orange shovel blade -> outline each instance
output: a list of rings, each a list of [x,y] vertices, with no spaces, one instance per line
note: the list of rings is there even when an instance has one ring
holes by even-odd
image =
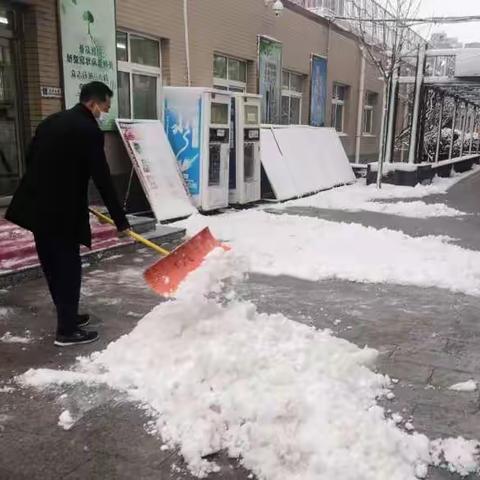
[[[156,292],[163,296],[170,296],[175,292],[182,281],[187,277],[189,273],[198,268],[209,253],[217,247],[221,247],[227,250],[230,249],[214,238],[208,227],[207,227],[179,246],[168,255],[159,260],[144,272],[144,277],[149,286]]]

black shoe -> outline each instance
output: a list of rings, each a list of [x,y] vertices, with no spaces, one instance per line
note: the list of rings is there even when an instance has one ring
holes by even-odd
[[[77,345],[91,343],[96,341],[99,337],[98,332],[94,331],[87,331],[79,329],[74,332],[70,334],[65,335],[57,334],[56,339],[54,343],[55,346],[60,346],[60,347]]]
[[[77,321],[76,326],[79,328],[85,327],[85,326],[89,325],[90,321],[90,315],[88,314],[79,314],[77,318]]]

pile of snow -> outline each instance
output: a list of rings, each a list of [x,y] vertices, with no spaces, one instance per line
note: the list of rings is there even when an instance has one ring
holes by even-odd
[[[222,293],[226,282],[232,283],[241,281],[245,276],[246,272],[252,268],[248,261],[248,257],[242,256],[230,251],[227,255],[224,249],[217,248],[208,255],[201,268],[196,269],[189,274],[187,278],[179,287],[175,294],[176,299],[183,299],[195,303],[196,299]]]
[[[33,339],[30,335],[30,331],[26,331],[27,335],[25,337],[21,336],[14,335],[9,332],[7,332],[1,337],[0,338],[0,342],[7,343],[12,343],[27,344],[32,343]]]
[[[473,380],[471,380],[464,382],[455,384],[449,387],[449,390],[465,392],[472,392],[476,391],[477,387],[477,382]]]
[[[429,204],[422,201],[413,201],[411,202],[397,202],[393,203],[377,202],[366,202],[360,206],[359,210],[363,210],[368,211],[413,218],[451,217],[455,217],[465,215],[465,213],[440,203]],[[349,211],[355,211],[352,207]]]
[[[398,201],[393,203],[381,202],[381,200],[406,199],[421,198],[436,194],[444,194],[460,177],[446,179],[437,177],[432,184],[425,186],[420,184],[415,187],[407,187],[384,184],[380,190],[374,185],[366,186],[363,179],[354,184],[319,193],[311,196],[289,201],[269,208],[283,209],[289,207],[307,207],[344,210],[353,212],[364,211],[370,211],[415,218],[424,218],[444,216],[457,216],[464,215],[464,212],[448,207],[441,203],[429,204],[419,200],[406,202]]]
[[[467,440],[461,437],[455,438],[439,439],[431,442],[432,465],[439,466],[448,470],[453,473],[457,473],[462,476],[466,476],[472,473],[480,473],[479,465],[480,461],[480,443],[475,440]]]
[[[252,304],[235,302],[223,307],[211,299],[192,302],[185,300],[163,304],[142,320],[135,331],[83,365],[84,369],[108,370],[107,380],[110,385],[129,392],[133,398],[147,404],[157,415],[155,430],[171,448],[178,446],[193,473],[201,476],[217,468],[201,457],[224,449],[231,457],[241,457],[243,464],[261,478],[286,479],[348,478],[351,467],[345,451],[362,460],[355,473],[366,478],[382,480],[386,468],[402,478],[411,478],[428,460],[428,440],[420,435],[409,438],[384,418],[383,410],[375,406],[375,399],[388,385],[387,379],[366,369],[375,359],[375,351],[359,349],[353,345],[289,320],[281,315],[260,315]]]
[[[131,333],[110,344],[105,350],[79,360],[75,371],[30,370],[17,380],[24,384],[39,387],[69,383],[104,384],[127,393],[132,400],[142,403],[153,416],[151,431],[159,435],[169,448],[178,448],[194,476],[203,477],[219,468],[204,457],[222,450],[241,461],[255,475],[266,480],[328,480],[332,479],[407,480],[426,477],[428,463],[432,463],[430,440],[423,435],[403,432],[376,402],[377,398],[391,395],[389,378],[371,371],[378,353],[370,348],[361,349],[346,341],[291,320],[280,314],[272,315],[260,314],[252,303],[237,300],[232,293],[219,295],[233,269],[240,279],[248,264],[237,259],[234,253],[216,250],[207,259],[203,268],[190,275],[175,300],[162,303],[140,321]],[[451,453],[435,443],[435,461],[450,461]],[[70,428],[73,420],[68,410],[59,417],[59,426]],[[463,469],[478,468],[467,462],[468,452],[460,455]]]
[[[109,345],[106,350],[81,360],[76,372],[57,372],[50,370],[30,370],[21,379],[25,384],[37,386],[70,382],[103,383],[128,393],[132,399],[144,403],[155,416],[154,430],[170,448],[179,448],[193,474],[201,477],[219,468],[215,464],[206,460],[205,456],[224,449],[231,457],[242,458],[242,463],[260,478],[275,480],[293,479],[304,480],[340,478],[384,480],[386,471],[392,479],[410,479],[425,471],[429,458],[429,440],[421,434],[408,435],[397,428],[376,403],[376,398],[385,394],[390,385],[389,379],[370,370],[378,354],[369,348],[361,349],[324,331],[318,331],[279,315],[259,314],[253,304],[233,299],[225,304],[201,295],[206,290],[219,291],[213,276],[215,270],[221,278],[230,266],[233,255],[216,252],[207,261],[205,274],[198,274],[195,281],[188,281],[177,300],[163,303],[146,316],[130,334]],[[67,410],[59,418],[59,425],[70,429],[72,419]],[[351,458],[358,459],[354,470],[351,466]]]
[[[243,211],[215,217],[196,215],[181,223],[191,235],[208,225],[216,237],[230,243],[237,254],[249,260],[251,271],[269,275],[287,275],[314,281],[331,278],[370,283],[389,283],[443,288],[480,296],[480,252],[472,251],[448,244],[448,238],[435,236],[413,238],[401,232],[385,229],[379,230],[357,224],[340,223],[300,216],[271,214],[264,211]]]
[[[75,422],[72,416],[69,411],[70,410],[65,410],[59,415],[58,425],[65,430],[70,430],[74,424]]]

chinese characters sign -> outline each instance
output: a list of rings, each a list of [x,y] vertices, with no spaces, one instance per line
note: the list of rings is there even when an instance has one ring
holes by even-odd
[[[195,212],[176,160],[161,122],[153,120],[117,120],[117,125],[128,153],[157,221],[171,220],[188,216]]]
[[[280,111],[281,95],[282,67],[282,44],[264,37],[259,37],[259,92],[262,97],[262,123],[273,124],[279,124],[281,119]]]
[[[114,121],[118,114],[117,86],[116,50],[115,41],[115,0],[60,0],[60,14],[65,103],[67,109],[78,103],[80,91],[83,84],[93,81],[101,81],[110,87],[114,93],[111,109],[108,119],[105,123],[105,129],[110,130],[114,129]]]
[[[62,98],[62,89],[58,87],[46,86],[42,86],[40,87],[41,95],[44,98]]]

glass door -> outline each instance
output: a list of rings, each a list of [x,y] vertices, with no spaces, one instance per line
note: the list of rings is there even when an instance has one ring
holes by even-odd
[[[18,112],[16,78],[16,74],[13,50],[13,39],[2,36],[2,32],[0,29],[0,203],[5,203],[7,198],[11,196],[15,191],[22,173],[21,168],[21,160],[18,137]]]

